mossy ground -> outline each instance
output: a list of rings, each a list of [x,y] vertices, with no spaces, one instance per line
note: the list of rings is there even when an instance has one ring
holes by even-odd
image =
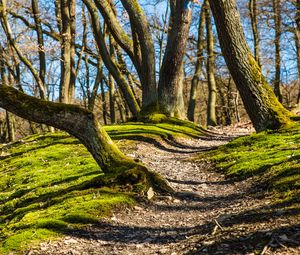
[[[230,177],[246,178],[254,176],[258,178],[260,182],[265,184],[266,190],[275,191],[277,196],[281,200],[288,202],[299,202],[300,196],[300,125],[297,124],[292,127],[275,131],[268,131],[243,137],[236,139],[228,144],[210,152],[201,155],[200,157],[213,162],[218,170],[223,172]]]
[[[113,139],[129,139],[135,137],[143,137],[162,138],[166,139],[176,137],[190,137],[197,138],[204,135],[207,135],[207,131],[206,131],[201,127],[196,125],[192,122],[178,119],[174,118],[169,118],[162,114],[155,114],[147,117],[147,122],[130,122],[119,125],[111,125],[105,126],[105,129]]]
[[[133,194],[124,192],[101,186],[103,174],[94,160],[84,146],[66,133],[55,133],[43,135],[34,135],[8,145],[0,145],[0,172],[1,176],[0,183],[0,254],[7,254],[12,251],[17,254],[28,247],[43,240],[58,237],[75,229],[81,228],[86,224],[95,224],[103,217],[107,216],[115,206],[134,204]],[[166,123],[147,124],[141,123],[128,123],[121,125],[113,125],[105,127],[112,138],[117,140],[140,136],[162,139],[179,136],[186,137],[197,137],[204,134],[204,130],[189,122],[184,122],[169,118]]]
[[[103,187],[89,187],[84,183],[90,183],[102,176],[102,172],[89,153],[77,140],[64,133],[37,135],[29,137],[10,145],[1,146],[2,157],[0,164],[0,254],[5,254],[11,251],[20,251],[36,241],[56,237],[75,228],[79,228],[85,224],[95,223],[104,216],[108,215],[114,206],[122,204],[130,204],[134,202],[130,195]]]

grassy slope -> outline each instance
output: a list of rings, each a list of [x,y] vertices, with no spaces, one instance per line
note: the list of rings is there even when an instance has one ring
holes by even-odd
[[[222,146],[215,150],[200,156],[207,158],[215,163],[217,169],[223,172],[230,177],[237,176],[235,177],[246,178],[250,176],[256,176],[272,190],[276,192],[278,197],[285,201],[294,202],[299,202],[300,194],[300,124],[294,127],[276,132],[264,132],[239,138],[226,145]]]
[[[6,254],[13,250],[19,251],[41,240],[58,237],[72,229],[81,227],[85,224],[95,223],[100,219],[108,215],[115,206],[123,204],[133,204],[134,200],[131,194],[122,193],[106,187],[91,187],[87,185],[102,175],[101,171],[86,149],[75,139],[64,133],[38,135],[28,137],[18,142],[0,147],[0,229],[0,254]],[[171,119],[167,124],[151,124],[135,123],[107,126],[106,129],[114,139],[141,137],[162,138],[166,139],[175,136],[198,136],[203,134],[201,129],[190,123],[183,123]]]

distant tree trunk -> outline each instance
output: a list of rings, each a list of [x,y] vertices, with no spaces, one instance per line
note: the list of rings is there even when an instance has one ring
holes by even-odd
[[[195,109],[196,107],[197,93],[200,77],[202,73],[202,70],[204,58],[203,54],[204,50],[204,37],[205,17],[205,13],[204,9],[205,5],[203,5],[201,11],[199,21],[198,30],[197,51],[197,60],[196,62],[194,75],[191,84],[190,96],[189,99],[188,112],[187,116],[190,121],[194,121]]]
[[[67,103],[72,103],[74,99],[75,83],[75,55],[75,28],[76,6],[76,0],[60,0],[60,11],[62,28],[61,33],[62,46],[61,59],[61,68],[60,91],[60,102]]]
[[[171,29],[168,35],[168,39],[162,66],[160,72],[160,76],[158,88],[158,98],[160,110],[167,115],[172,117],[185,118],[185,114],[183,96],[183,58],[186,50],[186,46],[189,32],[192,11],[188,8],[186,8],[184,1],[180,1],[176,0],[171,6],[170,25]]]
[[[261,66],[260,49],[260,38],[258,28],[258,21],[257,4],[257,0],[249,0],[249,8],[251,23],[252,31],[254,39],[254,55],[255,59],[259,66]]]
[[[104,87],[104,80],[102,79],[100,83],[101,90],[101,94],[102,108],[102,113],[104,124],[106,125],[108,124],[107,119],[107,110],[106,99]]]
[[[36,29],[38,43],[39,63],[40,68],[39,71],[39,75],[41,80],[45,85],[46,67],[46,56],[44,46],[44,37],[42,29],[40,15],[41,15],[39,9],[38,0],[32,0],[32,10],[34,18]]]
[[[116,122],[115,105],[116,101],[115,88],[115,82],[112,75],[109,73],[108,79],[109,99],[110,118],[111,124],[113,124]],[[115,53],[113,41],[113,38],[110,34],[109,41],[110,44],[109,45],[110,55],[113,59],[115,54]]]
[[[111,124],[117,123],[116,122],[115,105],[115,86],[114,81],[111,75],[109,77],[109,87],[108,85],[109,91],[109,100],[110,114],[110,118]]]
[[[207,117],[207,125],[210,126],[215,126],[217,125],[216,114],[216,104],[217,90],[215,76],[215,66],[214,45],[214,38],[212,28],[210,9],[206,7],[205,14],[206,12],[206,16],[207,48],[207,67],[208,89],[208,96]]]
[[[22,63],[29,69],[36,82],[39,89],[39,94],[42,99],[46,99],[46,92],[45,85],[41,79],[38,72],[37,71],[33,65],[29,60],[21,51],[13,37],[13,33],[10,26],[7,15],[6,2],[6,0],[0,0],[0,18],[3,29],[8,40],[10,45],[13,47]]]
[[[7,111],[6,112],[6,122],[7,134],[8,142],[14,142],[15,140],[15,125],[14,116],[10,113]]]
[[[225,1],[221,0],[209,0],[214,16],[221,46],[223,54],[229,69],[241,96],[248,114],[257,132],[269,129],[277,129],[289,123],[291,114],[279,103],[277,99],[262,73],[249,48],[246,41],[236,4],[236,0],[229,0]]]
[[[282,99],[281,78],[281,41],[280,43],[282,31],[281,4],[281,0],[273,0],[273,10],[274,14],[275,30],[275,38],[274,42],[275,46],[275,71],[274,90],[275,94],[280,102],[282,103]]]

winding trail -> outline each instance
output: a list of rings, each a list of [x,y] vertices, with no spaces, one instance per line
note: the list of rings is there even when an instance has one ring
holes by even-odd
[[[105,219],[100,225],[87,227],[84,231],[76,232],[59,241],[52,241],[41,244],[39,248],[31,250],[27,254],[53,255],[58,254],[88,255],[92,254],[119,255],[140,255],[165,254],[169,255],[190,254],[246,254],[250,255],[257,251],[261,254],[300,254],[299,245],[287,245],[287,240],[296,240],[289,237],[298,231],[293,214],[288,215],[279,208],[272,209],[276,216],[272,217],[268,210],[272,207],[272,197],[260,188],[254,185],[254,180],[238,181],[226,180],[224,176],[209,170],[209,166],[206,162],[190,160],[199,152],[228,142],[233,137],[222,135],[196,140],[167,141],[156,143],[154,146],[144,142],[137,142],[128,149],[128,154],[140,160],[146,165],[166,177],[170,184],[176,191],[175,197],[161,196],[149,201],[142,201],[138,205],[131,208],[123,208],[113,214],[111,218]]]

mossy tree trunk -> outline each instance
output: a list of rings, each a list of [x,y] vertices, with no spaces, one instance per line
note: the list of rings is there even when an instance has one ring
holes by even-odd
[[[168,35],[167,43],[160,73],[160,77],[158,87],[158,101],[160,110],[167,115],[173,117],[184,118],[185,114],[183,96],[183,59],[186,49],[192,14],[191,8],[186,8],[185,1],[180,1],[176,0],[171,2],[171,10],[170,21],[169,23],[171,28]]]
[[[288,111],[280,104],[272,90],[262,73],[261,69],[255,60],[247,44],[235,0],[229,0],[225,1],[221,0],[209,0],[216,24],[222,51],[228,67],[239,91],[247,112],[257,132],[269,129],[277,129],[287,124],[290,120],[290,112]]]
[[[206,29],[207,47],[207,63],[206,65],[207,69],[208,91],[207,117],[207,125],[210,126],[217,126],[216,113],[217,89],[215,75],[215,68],[214,37],[212,28],[211,13],[211,12],[209,8],[205,8]]]
[[[86,147],[104,172],[108,173],[121,167],[127,168],[135,165],[136,163],[132,160],[126,157],[116,146],[100,125],[92,112],[74,105],[70,105],[59,103],[55,103],[38,99],[27,95],[9,86],[1,85],[0,88],[0,107],[1,107],[23,118],[39,123],[49,125],[68,132],[80,140]]]
[[[59,103],[55,103],[35,98],[27,95],[7,85],[0,85],[0,107],[1,107],[23,118],[40,123],[52,126],[65,131],[79,139],[92,155],[105,174],[114,174],[117,182],[120,184],[134,184],[143,185],[143,193],[151,187],[156,191],[171,192],[172,190],[164,180],[159,175],[152,172],[142,165],[129,158],[122,153],[101,126],[92,112],[88,110],[75,105]]]

